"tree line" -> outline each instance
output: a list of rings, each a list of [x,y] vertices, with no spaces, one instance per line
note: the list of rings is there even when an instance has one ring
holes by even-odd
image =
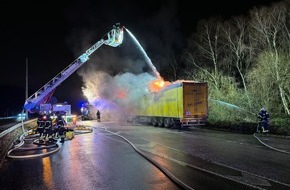
[[[274,3],[271,6],[255,7],[248,12],[247,15],[236,16],[226,20],[219,18],[212,18],[199,21],[196,28],[188,41],[188,45],[180,57],[172,56],[169,60],[170,65],[167,75],[171,76],[171,80],[175,80],[179,78],[198,81],[207,81],[209,85],[209,99],[229,103],[240,111],[242,110],[248,113],[257,113],[261,107],[265,107],[273,115],[280,115],[290,116],[290,110],[290,14],[289,7],[290,4],[287,0]],[[212,102],[211,106],[212,112],[216,108]],[[220,107],[217,111],[221,114],[220,109],[225,109]],[[247,118],[247,114],[242,117]]]

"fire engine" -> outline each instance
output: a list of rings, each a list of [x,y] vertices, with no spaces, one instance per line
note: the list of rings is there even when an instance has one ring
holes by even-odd
[[[90,104],[86,102],[87,103],[83,103],[81,106],[81,110],[80,108],[81,114],[81,119],[84,120],[91,120],[95,118],[95,110],[93,106],[93,105]]]

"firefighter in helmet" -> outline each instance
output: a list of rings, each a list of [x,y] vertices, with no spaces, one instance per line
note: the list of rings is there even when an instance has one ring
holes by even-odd
[[[55,114],[55,120],[53,130],[53,137],[54,141],[58,141],[56,140],[58,139],[60,135],[59,136],[60,129],[62,126],[63,128],[66,123],[63,117],[60,112],[57,111]]]
[[[268,133],[269,131],[269,124],[270,116],[267,110],[263,107],[264,108],[261,108],[258,114],[259,122],[258,129],[257,127],[257,132]]]
[[[57,116],[56,123],[58,131],[58,135],[60,136],[61,140],[60,142],[64,142],[66,129],[65,128],[64,126],[66,125],[66,122],[64,118],[63,119],[63,115],[62,113],[58,113]]]
[[[47,114],[46,117],[44,131],[45,137],[45,141],[49,143],[52,143],[53,141],[53,136],[52,138],[53,133],[52,124],[52,119],[50,114]]]
[[[42,143],[44,139],[44,130],[46,118],[46,114],[44,112],[44,115],[40,114],[37,120],[37,133],[39,133],[39,142]]]

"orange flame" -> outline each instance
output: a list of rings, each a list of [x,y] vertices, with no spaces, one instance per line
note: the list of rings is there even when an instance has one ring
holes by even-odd
[[[117,93],[117,98],[123,99],[126,98],[126,91],[124,90],[119,90],[118,95]]]
[[[164,79],[162,78],[158,78],[156,79],[150,82],[152,83],[149,84],[149,88],[150,92],[157,92],[161,90],[163,88],[171,84],[170,82],[162,80]]]

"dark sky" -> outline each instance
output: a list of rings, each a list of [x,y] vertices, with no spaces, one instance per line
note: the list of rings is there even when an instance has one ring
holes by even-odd
[[[158,62],[158,59],[162,59],[162,49],[175,49],[180,50],[186,47],[186,40],[194,30],[196,22],[201,19],[219,15],[227,17],[245,13],[254,6],[270,4],[273,0],[237,0],[229,2],[222,0],[215,2],[204,0],[197,3],[189,1],[174,0],[164,1],[153,1],[149,0],[141,1],[119,0],[121,1],[103,0],[25,0],[20,1],[2,0],[0,4],[0,30],[1,70],[0,74],[1,98],[1,105],[0,116],[3,115],[3,110],[12,109],[23,106],[25,99],[25,72],[26,60],[28,60],[29,96],[45,84],[83,53],[92,45],[101,39],[101,37],[112,29],[112,25],[119,22],[132,32],[139,41],[152,60]],[[77,73],[73,74],[56,89],[55,95],[60,102],[67,101],[75,108],[78,101],[84,99],[81,91],[82,79]],[[102,46],[95,54],[104,59],[90,59],[83,67],[98,60],[102,65],[104,61],[106,52]],[[130,56],[128,47],[126,56]],[[126,37],[124,37],[124,43],[126,43]]]

